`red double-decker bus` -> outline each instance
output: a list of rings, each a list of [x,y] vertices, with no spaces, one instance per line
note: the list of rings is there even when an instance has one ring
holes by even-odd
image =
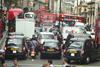
[[[59,19],[57,19],[66,23],[71,26],[74,26],[75,22],[86,23],[86,20],[84,16],[73,15],[67,14],[60,14]]]
[[[95,42],[99,48],[100,46],[100,7],[99,5],[97,10],[96,17],[97,15],[95,26]],[[99,4],[100,4],[100,3],[99,2]]]

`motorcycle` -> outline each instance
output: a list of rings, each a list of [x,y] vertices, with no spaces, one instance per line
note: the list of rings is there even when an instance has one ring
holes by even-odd
[[[34,48],[33,48],[30,53],[31,58],[34,59],[36,58],[36,52]]]

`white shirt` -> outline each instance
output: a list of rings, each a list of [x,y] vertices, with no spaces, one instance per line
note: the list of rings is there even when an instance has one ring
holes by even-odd
[[[65,64],[64,63],[62,67],[65,67],[70,65],[66,63]]]
[[[54,65],[52,64],[50,64],[50,67],[54,67]]]

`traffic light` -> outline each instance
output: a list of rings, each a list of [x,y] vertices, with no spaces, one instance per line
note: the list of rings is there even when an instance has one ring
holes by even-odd
[[[64,19],[64,14],[61,14],[60,17],[60,21],[63,21]]]

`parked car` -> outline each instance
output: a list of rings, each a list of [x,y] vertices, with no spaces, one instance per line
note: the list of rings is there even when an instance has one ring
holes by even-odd
[[[5,57],[11,59],[16,57],[20,59],[26,59],[28,54],[28,51],[27,46],[25,42],[26,42],[26,39],[23,37],[19,37],[15,36],[14,38],[7,38],[5,48]]]
[[[61,51],[60,46],[57,40],[54,40],[50,39],[52,40],[48,39],[50,40],[45,40],[44,44],[43,45],[40,50],[40,58],[43,59],[49,58],[50,60],[50,58],[52,59],[56,58],[54,59],[60,59],[62,55],[61,56]]]
[[[79,38],[75,39],[75,38],[71,41],[69,42],[71,43],[70,46],[68,48],[68,50],[67,48],[64,54],[64,57],[68,59],[68,62],[72,62],[72,61],[76,62],[87,63],[91,63],[89,62],[93,61],[97,59],[97,50],[95,45],[92,39],[83,38]]]

